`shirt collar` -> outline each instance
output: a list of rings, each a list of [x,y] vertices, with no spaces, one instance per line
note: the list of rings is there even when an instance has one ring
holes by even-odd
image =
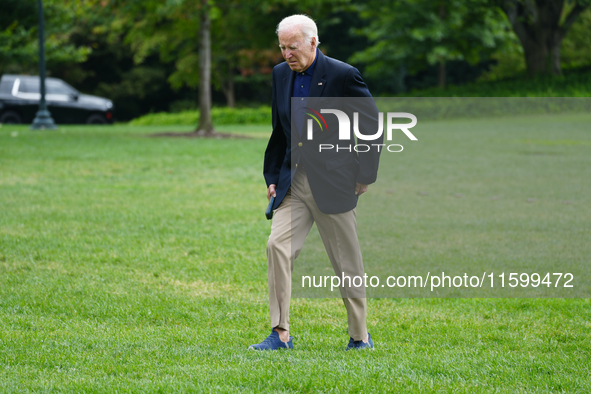
[[[313,74],[315,65],[318,58],[318,47],[316,50],[316,54],[315,59],[311,66],[303,72],[303,74],[312,76]],[[302,74],[301,72],[300,74]]]

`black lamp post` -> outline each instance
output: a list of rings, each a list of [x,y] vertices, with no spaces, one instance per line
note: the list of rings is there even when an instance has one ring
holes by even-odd
[[[30,128],[35,130],[52,129],[57,129],[57,125],[55,124],[47,107],[45,96],[46,91],[45,86],[45,77],[46,71],[44,47],[44,24],[42,0],[38,0],[38,13],[39,35],[39,62],[40,90],[41,96],[39,105],[39,109],[34,120],[30,127]]]

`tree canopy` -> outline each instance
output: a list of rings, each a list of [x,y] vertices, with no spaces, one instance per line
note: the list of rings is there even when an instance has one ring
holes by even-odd
[[[46,27],[46,54],[49,74],[62,78],[86,92],[107,96],[115,101],[120,119],[127,119],[151,111],[195,109],[210,95],[214,103],[231,106],[267,103],[270,99],[270,77],[273,66],[282,61],[274,32],[277,24],[283,17],[296,13],[307,13],[317,21],[322,43],[320,49],[361,69],[363,76],[375,94],[401,93],[412,87],[463,83],[484,77],[491,79],[520,75],[560,74],[563,68],[591,65],[591,21],[590,0],[331,0],[294,2],[290,0],[199,0],[141,0],[44,0]],[[37,73],[37,21],[35,0],[2,0],[0,16],[0,73]],[[205,30],[209,32],[209,50],[203,39]],[[203,93],[206,86],[211,93]],[[209,27],[204,30],[204,19]]]
[[[0,16],[0,72],[34,72],[38,71],[37,60],[38,46],[37,5],[36,0],[2,0]],[[91,51],[91,47],[87,45],[77,45],[70,40],[76,28],[76,23],[82,9],[76,2],[65,0],[44,0],[44,17],[52,23],[46,24],[46,50],[48,67],[59,67],[73,63],[79,63],[85,61]]]
[[[464,60],[472,64],[488,58],[496,50],[507,42],[509,35],[506,22],[499,14],[499,10],[490,7],[487,0],[401,0],[379,1],[368,1],[359,7],[362,18],[369,21],[369,25],[357,31],[369,39],[371,46],[353,56],[353,60],[368,64],[367,71],[371,74],[383,74],[402,65],[408,69],[412,74],[434,65],[439,65],[439,87],[445,87],[445,66],[447,62],[455,60]]]

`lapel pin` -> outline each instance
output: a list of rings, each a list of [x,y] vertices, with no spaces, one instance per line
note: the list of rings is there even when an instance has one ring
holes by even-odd
[[[323,84],[321,81],[320,83],[318,83],[319,86]]]

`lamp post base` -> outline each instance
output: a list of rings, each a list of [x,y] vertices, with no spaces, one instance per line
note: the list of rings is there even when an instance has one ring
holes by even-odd
[[[58,128],[51,116],[50,112],[47,110],[40,110],[36,113],[36,117],[30,127],[31,130],[53,130]]]

